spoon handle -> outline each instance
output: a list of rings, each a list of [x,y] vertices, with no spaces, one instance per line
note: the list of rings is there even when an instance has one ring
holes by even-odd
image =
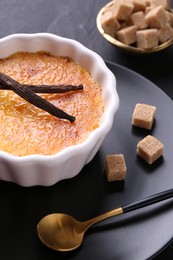
[[[168,199],[173,197],[173,189],[171,189],[161,192],[158,193],[150,196],[146,198],[136,202],[130,204],[122,207],[123,213],[126,213],[143,207],[148,206],[161,201]]]
[[[133,203],[126,205],[122,207],[117,208],[102,214],[96,217],[91,219],[84,222],[83,223],[84,227],[87,229],[92,225],[105,219],[123,214],[127,213],[128,212],[142,208],[156,203],[173,197],[173,189],[170,189],[165,191],[157,193],[148,197]]]

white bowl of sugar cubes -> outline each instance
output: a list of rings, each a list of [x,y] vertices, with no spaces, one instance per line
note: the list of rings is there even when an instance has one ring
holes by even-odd
[[[102,8],[99,12],[97,16],[97,27],[102,36],[112,44],[124,50],[129,52],[140,53],[147,53],[156,52],[164,49],[169,46],[173,43],[173,11],[171,8],[171,0],[115,0],[110,2]]]

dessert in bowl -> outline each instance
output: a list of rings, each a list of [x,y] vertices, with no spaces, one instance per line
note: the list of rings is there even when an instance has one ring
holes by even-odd
[[[39,33],[35,34],[16,34],[8,36],[0,40],[0,73],[9,76],[14,81],[14,85],[20,88],[22,86],[30,88],[37,85],[41,86],[52,85],[81,85],[84,87],[76,92],[76,90],[66,93],[43,93],[33,94],[47,101],[55,107],[66,113],[69,117],[65,118],[61,116],[58,118],[51,114],[35,106],[21,97],[14,89],[1,89],[1,100],[0,111],[1,115],[0,150],[0,179],[6,181],[11,181],[20,185],[25,186],[41,185],[46,186],[52,185],[63,179],[72,178],[80,172],[84,165],[91,161],[99,149],[106,136],[110,130],[113,123],[114,117],[119,105],[119,99],[116,87],[116,78],[107,67],[101,57],[78,42],[73,40],[46,33]]]

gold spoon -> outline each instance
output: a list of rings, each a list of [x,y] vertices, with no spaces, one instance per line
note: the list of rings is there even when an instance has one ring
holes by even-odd
[[[50,214],[41,219],[37,226],[38,235],[41,241],[48,247],[55,250],[62,251],[68,251],[73,250],[77,248],[82,244],[85,233],[89,227],[98,222],[111,217],[119,215],[153,204],[167,199],[173,197],[173,188],[156,194],[139,201],[133,203],[110,211],[101,215],[86,221],[82,222],[77,221],[76,219],[70,216],[65,214],[59,213]]]

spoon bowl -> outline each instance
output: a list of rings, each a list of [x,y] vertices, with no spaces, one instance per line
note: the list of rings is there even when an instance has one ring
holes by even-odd
[[[80,222],[74,218],[66,214],[58,213],[49,214],[41,219],[37,226],[38,235],[43,244],[52,249],[59,251],[69,251],[73,250],[77,248],[82,244],[85,233],[89,227],[98,222],[111,217],[119,215],[141,208],[169,198],[173,197],[173,189],[169,189],[171,190],[164,191],[156,194],[144,199],[125,206],[114,209],[98,216],[89,220],[82,222]]]
[[[82,223],[73,218],[72,216],[64,214],[58,213],[54,213],[44,217],[39,223],[37,227],[38,232],[40,240],[47,246],[52,249],[62,251],[67,251],[72,250],[80,246],[83,240],[84,235],[84,231],[82,228]]]

